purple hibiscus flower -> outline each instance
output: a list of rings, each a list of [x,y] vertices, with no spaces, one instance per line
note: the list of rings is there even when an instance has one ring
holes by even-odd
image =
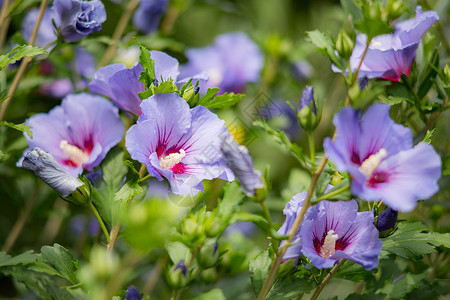
[[[253,169],[253,161],[246,147],[238,144],[230,134],[223,142],[221,146],[222,151],[226,161],[227,166],[231,169],[234,174],[239,180],[242,191],[249,197],[255,196],[256,189],[259,189],[264,187],[261,179],[261,175],[259,171]]]
[[[301,251],[311,262],[316,268],[331,268],[340,259],[346,259],[362,265],[367,270],[373,269],[378,263],[378,256],[382,248],[382,243],[378,238],[378,231],[373,224],[374,220],[373,213],[368,211],[362,212],[357,212],[358,208],[356,201],[352,200],[350,201],[340,201],[336,202],[322,201],[309,209],[308,219],[303,221],[298,238],[302,240],[301,247]]]
[[[83,94],[69,95],[64,98],[61,105],[54,108],[47,114],[41,113],[34,116],[26,120],[25,124],[32,127],[33,134],[32,138],[25,134],[29,147],[24,153],[25,156],[32,148],[39,147],[51,154],[59,164],[61,164],[71,175],[76,176],[84,171],[84,169],[91,170],[100,163],[111,148],[121,141],[124,131],[124,126],[118,115],[118,110],[108,100],[98,96],[82,93]]]
[[[106,19],[106,12],[103,3],[99,0],[88,1],[76,0],[55,0],[53,3],[53,8],[55,15],[55,23],[59,28],[59,32],[64,41],[69,42],[75,42],[79,41],[88,35],[102,29],[101,25]]]
[[[437,13],[433,11],[422,12],[422,9],[419,5],[416,9],[416,15],[414,19],[399,22],[395,27],[395,31],[391,34],[380,35],[372,39],[370,45],[360,69],[358,76],[371,78],[378,77],[393,81],[399,81],[402,74],[409,75],[411,65],[415,59],[416,51],[422,36],[429,28],[429,27],[439,19]],[[356,44],[350,59],[350,66],[353,73],[358,67],[367,44],[367,35],[361,34],[356,37]]]
[[[140,30],[146,34],[149,34],[157,30],[163,15],[167,10],[169,0],[144,0],[140,2],[139,6],[134,14],[133,19],[133,26]]]
[[[202,71],[206,71],[210,79],[206,82],[200,82],[201,89],[214,88],[218,87],[220,89],[219,94],[227,92],[233,92],[238,93],[243,91],[247,82],[258,82],[263,65],[263,56],[258,46],[243,33],[237,33],[231,33],[223,34],[217,37],[213,45],[202,48],[194,49],[188,49],[185,54],[189,60],[187,64],[183,66],[181,71],[184,76],[195,74]]]
[[[345,107],[335,116],[334,121],[338,135],[333,142],[330,138],[325,139],[324,146],[326,154],[339,170],[348,172],[352,178],[351,188],[354,194],[368,201],[377,201],[382,200],[385,204],[398,211],[407,212],[415,208],[417,200],[429,198],[438,191],[437,181],[441,174],[441,162],[440,158],[431,145],[421,142],[413,148],[411,131],[406,127],[394,123],[389,116],[389,106],[384,104],[375,104],[368,108],[363,118],[360,120],[361,112],[349,107]]]
[[[35,42],[35,46],[44,47],[48,45],[57,39],[56,33],[54,27],[52,23],[52,19],[54,18],[54,12],[50,9],[46,9],[43,16],[40,24]],[[21,33],[24,39],[29,42],[31,38],[34,27],[38,18],[40,8],[31,8],[26,14],[23,20],[21,27]],[[52,50],[50,48],[46,50]]]
[[[231,181],[234,177],[230,170],[225,166],[220,148],[223,137],[229,134],[224,122],[203,106],[198,106],[190,110],[187,102],[174,93],[167,94],[156,94],[147,99],[143,100],[141,105],[142,113],[136,124],[129,129],[126,135],[126,147],[132,158],[146,165],[149,174],[162,181],[164,177],[168,179],[173,193],[181,195],[194,195],[203,189],[202,180],[207,179],[220,178]]]
[[[141,115],[141,108],[140,106],[142,101],[138,95],[139,92],[143,92],[145,88],[144,84],[138,80],[140,75],[144,68],[137,62],[131,69],[122,64],[113,64],[100,68],[94,75],[89,87],[92,92],[104,95],[112,100],[114,104],[122,110],[130,112],[136,115]],[[151,57],[154,61],[155,79],[165,81],[171,79],[177,83],[187,82],[187,78],[178,81],[179,70],[178,70],[179,64],[177,60],[163,52],[157,51],[150,51]],[[207,79],[206,74],[197,74],[193,79]]]

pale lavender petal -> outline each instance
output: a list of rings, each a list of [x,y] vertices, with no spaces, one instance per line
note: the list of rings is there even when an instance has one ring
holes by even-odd
[[[90,91],[94,93],[100,94],[112,99],[114,95],[113,94],[109,81],[112,76],[119,71],[125,69],[125,65],[121,64],[113,64],[101,68],[95,73],[92,80],[89,85]]]
[[[159,51],[150,51],[150,58],[154,60],[154,66],[155,76],[158,81],[167,81],[170,77],[176,83],[179,73],[179,64],[177,60],[163,52]]]

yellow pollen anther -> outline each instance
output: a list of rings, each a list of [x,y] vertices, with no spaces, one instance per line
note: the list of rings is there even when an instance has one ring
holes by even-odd
[[[60,149],[62,149],[65,154],[69,157],[69,159],[77,165],[81,165],[86,162],[89,158],[89,154],[85,152],[76,146],[69,144],[66,140],[62,140],[60,143]]]
[[[381,162],[381,160],[387,156],[387,152],[385,149],[381,148],[377,153],[371,155],[365,160],[364,161],[359,168],[359,171],[367,177],[365,178],[370,178]]]
[[[328,258],[334,254],[335,252],[335,247],[336,241],[339,238],[337,234],[335,234],[334,230],[329,230],[326,236],[322,247],[320,252],[320,256],[322,256],[324,258]]]
[[[180,161],[184,158],[186,154],[184,150],[182,149],[180,149],[179,153],[172,153],[164,157],[160,158],[159,162],[162,169],[169,169],[173,168],[176,164],[180,163]]]

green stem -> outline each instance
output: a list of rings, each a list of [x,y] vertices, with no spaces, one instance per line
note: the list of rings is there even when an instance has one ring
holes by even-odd
[[[265,201],[260,201],[260,204],[263,210],[265,216],[271,228],[272,228],[272,223],[270,213],[267,207],[264,202]]]
[[[0,111],[0,120],[2,120],[11,101],[19,85],[21,79],[24,73],[29,62],[31,62],[31,57],[25,57],[22,61],[12,83],[7,95],[6,100],[2,104]],[[38,30],[44,13],[47,6],[48,0],[43,0],[41,4],[39,14],[35,25],[33,31],[31,38],[30,37],[29,45],[34,45],[37,35]]]
[[[319,197],[314,200],[311,201],[311,204],[315,204],[323,200],[327,200],[327,199],[340,194],[350,189],[350,185],[347,185],[343,187],[331,192],[325,194]]]
[[[325,278],[322,282],[316,289],[313,295],[310,299],[311,300],[316,300],[328,282],[329,282],[339,269],[346,261],[345,259],[341,259],[338,264],[333,267]]]
[[[117,238],[120,231],[121,225],[119,221],[113,229],[111,233],[111,237],[108,245],[107,246],[107,251],[108,253],[112,253],[114,249]]]
[[[316,166],[315,161],[315,147],[313,135],[311,132],[308,132],[308,136],[310,152],[311,162],[311,173],[314,173],[315,171]]]
[[[108,231],[102,219],[97,210],[93,204],[92,201],[89,201],[89,205],[91,210],[97,219],[104,234],[108,243],[112,242]]]

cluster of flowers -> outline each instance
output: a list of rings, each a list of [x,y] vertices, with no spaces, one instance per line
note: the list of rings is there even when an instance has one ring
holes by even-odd
[[[202,180],[217,178],[231,181],[238,177],[243,191],[250,197],[255,195],[255,190],[264,187],[259,173],[253,169],[253,163],[247,149],[234,141],[223,120],[203,106],[189,107],[188,103],[176,93],[156,94],[142,101],[137,93],[145,91],[145,86],[138,78],[144,69],[138,62],[130,68],[118,63],[98,69],[89,85],[91,91],[111,99],[112,103],[100,96],[86,93],[65,96],[61,106],[56,107],[47,114],[37,114],[25,122],[33,128],[33,137],[26,136],[29,146],[19,164],[40,176],[65,197],[82,184],[75,177],[85,170],[92,171],[100,164],[109,150],[122,140],[125,132],[125,146],[133,159],[145,165],[150,175],[160,180],[167,179],[173,193],[181,195],[194,195],[203,190]],[[409,212],[416,206],[417,200],[430,197],[437,191],[441,164],[439,156],[430,145],[422,142],[413,147],[411,130],[395,123],[389,118],[389,105],[376,104],[368,108],[361,120],[361,112],[349,107],[343,108],[334,118],[337,134],[335,139],[324,140],[325,153],[340,171],[349,173],[352,179],[351,188],[353,194],[368,201],[382,201],[396,211]],[[297,258],[302,254],[308,257],[313,265],[319,268],[330,268],[339,259],[345,258],[371,269],[377,265],[382,243],[378,238],[378,231],[374,224],[373,212],[358,212],[357,201],[337,202],[322,201],[310,208],[283,259]],[[213,45],[205,48],[187,50],[188,63],[179,71],[178,61],[162,52],[151,50],[151,57],[154,61],[155,85],[168,80],[182,85],[191,78],[198,82],[201,90],[211,87],[219,87],[221,92],[241,92],[245,83],[257,81],[262,67],[262,53],[244,34],[237,33],[219,36]],[[418,7],[415,19],[398,23],[394,34],[377,37],[372,40],[362,64],[365,36],[359,36],[350,63],[351,68],[361,65],[361,76],[376,77],[397,81],[403,73],[408,73],[421,37],[438,18],[434,12],[423,13]],[[69,42],[79,40],[85,35],[98,29],[106,17],[100,1],[83,2],[55,0],[54,11],[60,16],[55,18],[61,35]],[[302,206],[306,193],[300,193],[293,197],[284,210],[287,219],[278,232],[284,235],[288,234]],[[302,97],[299,115],[304,110],[311,115],[317,114],[312,88],[308,87]],[[137,122],[126,132],[119,115],[119,109],[130,115],[138,116]],[[71,17],[64,16],[70,12]]]

